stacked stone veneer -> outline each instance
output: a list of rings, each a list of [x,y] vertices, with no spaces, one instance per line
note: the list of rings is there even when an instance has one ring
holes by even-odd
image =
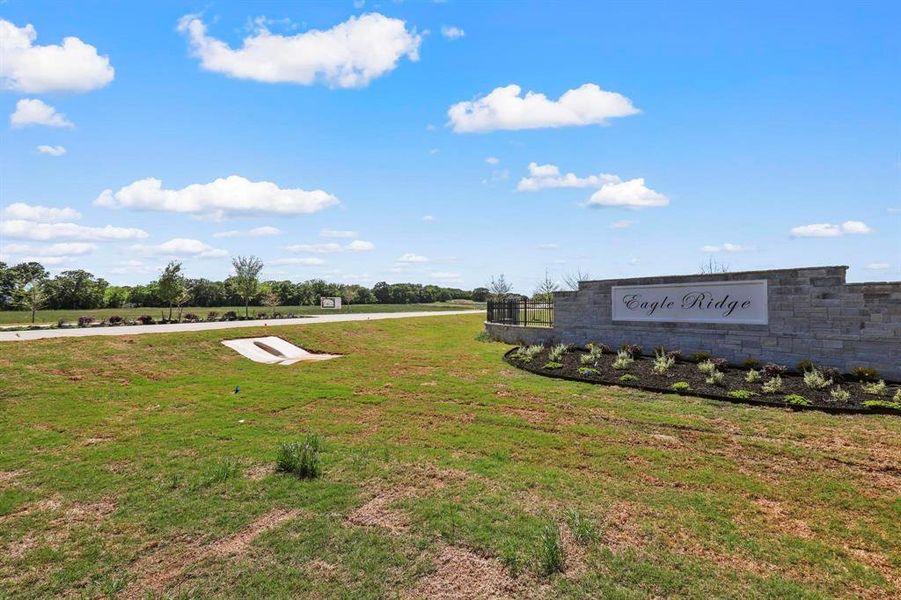
[[[639,278],[580,282],[578,291],[555,293],[554,328],[536,328],[486,323],[486,329],[493,338],[513,344],[559,342],[582,345],[593,340],[615,348],[625,343],[640,344],[648,354],[657,346],[681,350],[684,355],[703,350],[737,363],[749,358],[795,366],[799,361],[808,359],[823,366],[832,366],[847,371],[859,366],[876,368],[884,378],[901,381],[901,282],[849,284],[845,282],[847,267],[835,266],[704,275]],[[753,325],[611,321],[611,286],[716,281],[761,280],[768,280],[768,325]]]

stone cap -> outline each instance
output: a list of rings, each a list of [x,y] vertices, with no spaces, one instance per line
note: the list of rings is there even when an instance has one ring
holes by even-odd
[[[667,283],[742,280],[753,279],[775,279],[785,275],[816,277],[828,276],[841,278],[843,284],[849,267],[845,265],[836,266],[822,266],[764,270],[687,275],[653,276],[619,279],[593,280],[579,281],[579,288],[609,285],[647,285]]]

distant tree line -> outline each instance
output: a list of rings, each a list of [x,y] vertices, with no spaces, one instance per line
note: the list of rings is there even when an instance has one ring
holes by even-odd
[[[115,286],[84,270],[63,271],[52,278],[40,263],[30,262],[10,266],[0,261],[0,310],[87,309],[133,307],[207,307],[265,305],[269,306],[318,305],[321,297],[341,297],[344,304],[396,304],[427,303],[460,299],[484,301],[490,293],[486,287],[467,290],[430,285],[379,282],[370,288],[361,285],[333,283],[320,279],[312,279],[295,283],[288,280],[259,281],[258,275],[263,263],[253,257],[237,257],[233,263],[235,273],[223,281],[184,277],[181,263],[171,262],[156,281],[134,286]]]

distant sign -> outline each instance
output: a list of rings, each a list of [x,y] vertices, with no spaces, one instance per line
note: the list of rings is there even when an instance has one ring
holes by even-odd
[[[321,308],[326,309],[340,309],[342,301],[341,297],[320,297],[320,304]]]
[[[768,324],[767,280],[696,282],[654,285],[612,286],[612,320],[619,321],[683,322],[733,324]]]

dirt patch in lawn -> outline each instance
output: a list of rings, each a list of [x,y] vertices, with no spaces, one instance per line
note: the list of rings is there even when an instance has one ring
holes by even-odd
[[[301,511],[294,509],[274,509],[258,518],[242,530],[235,534],[203,546],[193,542],[180,544],[178,540],[173,540],[172,546],[151,553],[135,561],[130,569],[133,579],[123,593],[123,597],[130,599],[142,598],[148,595],[155,597],[179,579],[186,568],[206,559],[243,554],[258,536],[299,516]]]
[[[453,546],[441,546],[435,561],[435,571],[420,579],[407,596],[409,598],[426,598],[434,600],[490,599],[513,598],[517,590],[516,584],[499,561],[479,555],[469,549]]]
[[[271,465],[263,464],[258,464],[250,467],[245,471],[245,476],[248,480],[255,481],[259,481],[269,475],[273,474],[274,470]]]
[[[22,472],[17,470],[13,470],[11,471],[0,471],[0,484],[5,484],[10,483],[17,479],[21,476]]]
[[[807,523],[802,520],[792,518],[785,512],[781,503],[777,501],[764,498],[757,498],[754,503],[761,512],[769,526],[781,532],[804,539],[812,539],[814,536]]]
[[[386,530],[394,534],[398,534],[406,530],[409,525],[409,519],[405,513],[391,508],[391,505],[400,500],[412,496],[416,491],[412,488],[389,489],[377,495],[351,513],[347,518],[347,523],[354,525],[366,527],[378,527]]]

